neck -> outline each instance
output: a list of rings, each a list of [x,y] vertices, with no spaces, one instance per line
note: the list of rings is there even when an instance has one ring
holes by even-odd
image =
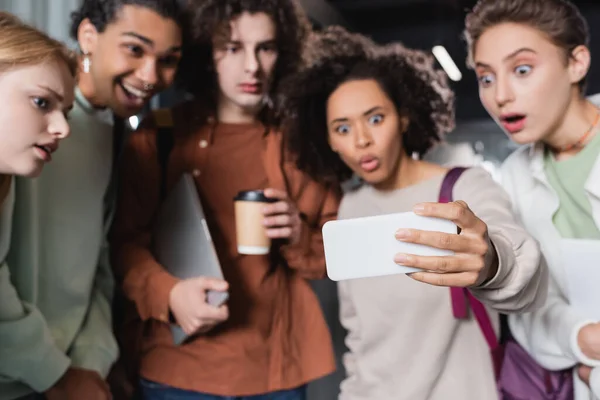
[[[106,104],[103,104],[97,97],[96,93],[96,89],[90,72],[86,73],[81,69],[82,62],[81,57],[79,64],[80,66],[78,76],[78,82],[77,84],[81,93],[86,100],[95,108],[101,109],[106,107]]]
[[[562,120],[554,130],[543,139],[543,143],[547,145],[555,154],[557,158],[562,158],[571,156],[576,154],[581,150],[581,146],[569,147],[578,143],[588,131],[594,122],[598,113],[598,108],[577,93],[569,105]],[[593,136],[595,132],[591,132],[589,136],[580,144],[585,145]]]
[[[402,189],[414,185],[438,175],[442,174],[445,170],[445,168],[419,160],[415,160],[411,157],[407,155],[402,151],[394,171],[387,180],[374,185],[376,189],[384,191]]]
[[[258,112],[253,110],[247,110],[224,99],[220,98],[218,103],[217,110],[217,115],[218,121],[223,123],[238,124],[251,124],[257,122],[257,116]]]

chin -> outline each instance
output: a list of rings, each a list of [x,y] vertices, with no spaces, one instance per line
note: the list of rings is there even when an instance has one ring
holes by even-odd
[[[44,165],[37,165],[33,166],[30,166],[26,168],[22,168],[18,169],[15,170],[14,175],[20,176],[28,178],[36,178],[41,175],[42,171],[43,171]]]
[[[538,142],[542,140],[541,136],[526,130],[513,134],[507,133],[510,139],[514,142],[520,145],[525,145]]]
[[[382,173],[378,170],[374,171],[371,173],[365,173],[367,172],[360,170],[362,171],[355,171],[355,174],[359,176],[363,181],[373,186],[375,186],[379,185],[383,183],[387,180],[383,173]]]

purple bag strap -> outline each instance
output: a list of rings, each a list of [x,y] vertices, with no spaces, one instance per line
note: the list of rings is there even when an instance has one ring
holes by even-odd
[[[451,287],[450,290],[453,312],[454,317],[458,319],[467,319],[468,313],[469,305],[488,344],[491,350],[495,350],[499,346],[499,342],[490,318],[483,304],[473,296],[471,292],[466,288]],[[438,201],[441,203],[453,202],[453,189],[455,184],[466,169],[463,167],[455,167],[448,171],[442,182]]]

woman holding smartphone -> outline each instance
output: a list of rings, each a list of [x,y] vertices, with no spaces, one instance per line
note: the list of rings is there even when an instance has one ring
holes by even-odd
[[[398,240],[454,250],[456,255],[443,257],[421,257],[409,254],[397,254],[395,260],[398,264],[422,268],[422,272],[339,282],[340,321],[348,331],[346,341],[349,351],[344,358],[347,376],[341,387],[340,399],[497,399],[494,371],[488,347],[475,319],[458,320],[454,316],[448,286],[468,287],[473,294],[488,305],[488,312],[497,329],[497,311],[520,312],[533,309],[545,298],[545,270],[541,268],[537,244],[513,219],[508,197],[483,169],[467,169],[457,180],[452,194],[457,201],[447,204],[437,203],[442,183],[449,172],[444,168],[418,159],[453,126],[452,94],[442,73],[433,69],[433,60],[422,52],[406,49],[399,45],[377,46],[362,36],[350,34],[340,28],[330,28],[314,37],[308,49],[309,65],[288,83],[287,97],[289,146],[296,155],[298,166],[316,179],[341,184],[354,176],[360,178],[361,183],[345,192],[338,215],[342,219],[411,211],[418,214],[452,220],[460,229],[459,235],[413,230],[396,232]]]
[[[550,283],[547,301],[541,309],[529,314],[510,316],[509,321],[513,336],[542,366],[550,370],[560,370],[576,366],[575,399],[589,399],[592,391],[598,399],[600,395],[600,370],[590,368],[600,366],[600,323],[573,305],[567,289],[570,268],[582,268],[581,251],[600,253],[600,139],[598,132],[600,113],[597,107],[585,98],[586,76],[590,67],[589,34],[587,24],[575,5],[566,0],[480,0],[466,19],[466,34],[471,63],[477,76],[481,101],[491,116],[516,143],[524,145],[505,162],[502,171],[503,183],[510,195],[516,213],[527,229],[540,243],[550,271]]]

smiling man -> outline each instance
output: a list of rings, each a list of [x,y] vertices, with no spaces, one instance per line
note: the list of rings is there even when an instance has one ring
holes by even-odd
[[[0,363],[3,367],[0,377],[0,399],[38,398],[57,399],[108,399],[112,396],[104,379],[119,354],[112,330],[111,302],[114,288],[105,236],[112,213],[111,181],[114,152],[113,117],[127,118],[139,112],[151,97],[171,84],[179,62],[184,34],[185,12],[176,0],[85,0],[79,10],[72,15],[72,35],[78,42],[81,53],[79,77],[74,110],[70,113],[71,138],[61,143],[61,151],[53,156],[54,161],[37,180],[17,180],[16,192],[21,200],[15,207],[11,252],[7,259],[18,273],[11,277],[15,291],[22,303],[23,316],[15,320],[0,322]]]

